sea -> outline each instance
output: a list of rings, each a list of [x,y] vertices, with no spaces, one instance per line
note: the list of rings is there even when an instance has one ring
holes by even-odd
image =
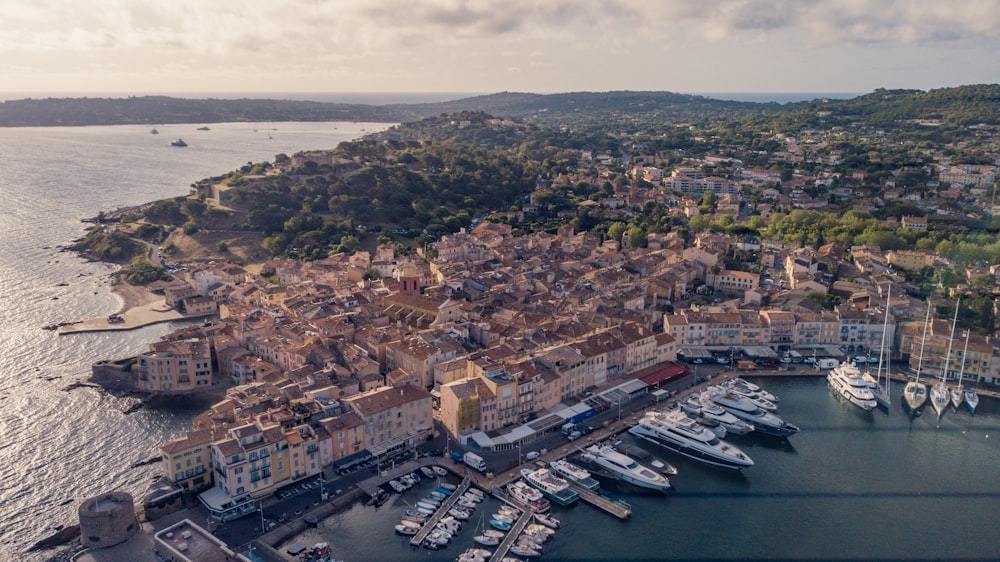
[[[158,445],[189,428],[191,419],[210,405],[208,400],[179,400],[167,407],[145,408],[125,415],[135,398],[118,398],[91,388],[70,388],[89,374],[93,362],[133,356],[179,325],[161,324],[129,332],[61,335],[41,329],[50,324],[105,316],[118,310],[122,303],[110,290],[111,265],[86,261],[62,248],[85,234],[85,219],[106,211],[187,194],[194,182],[239,168],[248,162],[273,161],[275,154],[326,148],[387,127],[385,123],[342,122],[338,123],[216,123],[207,131],[195,130],[204,124],[157,125],[159,135],[150,134],[150,127],[137,125],[60,128],[0,128],[0,466],[5,475],[0,481],[0,560],[47,560],[53,552],[23,554],[31,545],[59,529],[78,522],[77,509],[81,501],[107,491],[124,490],[141,499],[159,466],[132,466],[159,455]],[[169,141],[183,137],[189,147],[170,147]]]
[[[61,335],[41,329],[46,325],[112,314],[121,306],[108,285],[112,266],[87,261],[61,248],[85,234],[83,219],[118,208],[186,194],[193,182],[297,150],[326,148],[388,126],[376,123],[271,123],[221,123],[199,132],[196,124],[158,126],[159,136],[137,125],[66,128],[0,128],[0,374],[0,465],[8,476],[0,480],[0,560],[46,561],[62,551],[25,553],[37,541],[79,521],[76,510],[83,500],[107,491],[123,490],[140,499],[159,468],[155,465],[134,466],[159,454],[158,445],[190,428],[190,420],[208,406],[211,400],[187,400],[125,414],[136,401],[74,384],[87,376],[94,361],[134,356],[177,325],[157,325],[130,332]],[[742,474],[714,470],[649,449],[680,469],[669,495],[648,495],[606,484],[607,493],[633,505],[632,519],[622,522],[585,504],[554,510],[565,525],[546,546],[545,560],[844,559],[1000,559],[1000,536],[991,528],[1000,504],[1000,405],[984,398],[976,415],[951,411],[938,421],[931,411],[913,419],[900,409],[898,387],[891,412],[865,413],[834,398],[819,377],[755,379],[782,398],[779,413],[803,430],[788,440],[740,438],[733,441],[757,462]],[[391,529],[406,505],[419,498],[413,491],[378,510],[360,504],[329,518],[298,541],[329,541],[338,560],[451,560],[472,541],[474,522],[459,535],[459,543],[437,553],[413,549]],[[170,148],[168,140],[184,137],[188,148]],[[623,444],[640,447],[626,434]]]

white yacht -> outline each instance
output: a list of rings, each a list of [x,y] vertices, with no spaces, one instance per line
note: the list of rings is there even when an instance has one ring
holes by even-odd
[[[835,390],[838,394],[849,402],[861,408],[866,411],[870,411],[878,405],[870,388],[859,370],[854,363],[843,362],[828,373],[827,380],[831,388]]]
[[[878,367],[875,376],[872,375],[870,369],[866,370],[862,376],[871,391],[878,406],[884,407],[888,410],[891,406],[889,369],[891,360],[885,358],[886,337],[888,330],[889,306],[891,299],[892,287],[890,283],[888,287],[882,333],[882,337],[879,352]],[[885,376],[886,380],[884,388],[881,381],[882,377],[883,359],[886,367]]]
[[[651,469],[639,463],[630,457],[617,451],[609,445],[603,444],[601,445],[593,445],[584,450],[581,458],[608,472],[612,473],[615,477],[639,487],[660,491],[667,491],[670,487],[669,480]]]
[[[777,415],[764,411],[755,404],[738,395],[720,387],[710,387],[704,391],[711,400],[738,418],[753,424],[755,431],[773,436],[786,437],[799,432],[799,428],[792,424],[788,423]]]
[[[522,476],[527,483],[541,492],[547,498],[558,503],[563,506],[570,505],[579,498],[579,494],[572,490],[568,481],[557,476],[555,472],[545,468],[535,470],[529,469],[521,469]]]
[[[762,389],[757,385],[751,383],[739,377],[737,377],[721,383],[721,385],[731,391],[753,402],[763,409],[767,411],[773,412],[777,410],[778,397],[771,393]]]
[[[543,495],[540,491],[527,484],[524,481],[518,480],[507,485],[507,490],[511,498],[520,504],[534,512],[544,512],[548,510],[550,506],[550,502]]]
[[[754,425],[740,419],[717,404],[698,393],[693,393],[688,399],[680,405],[681,409],[690,415],[703,419],[715,421],[729,433],[736,435],[744,435],[754,430]]]
[[[753,461],[738,448],[718,438],[709,430],[699,425],[682,411],[673,410],[669,412],[648,412],[636,425],[628,430],[631,434],[697,461],[716,466],[738,470],[753,466]]]
[[[599,486],[599,482],[593,478],[590,472],[583,468],[571,462],[564,459],[553,461],[549,464],[549,468],[555,473],[568,480],[591,490],[596,490]]]

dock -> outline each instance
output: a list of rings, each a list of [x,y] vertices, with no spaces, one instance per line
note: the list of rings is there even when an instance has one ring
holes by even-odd
[[[420,529],[410,540],[411,546],[419,547],[440,521],[456,503],[461,495],[463,495],[470,485],[471,480],[469,476],[466,476],[454,491],[443,501],[441,505]]]
[[[623,520],[628,519],[632,512],[631,506],[627,503],[621,500],[613,500],[592,490],[573,482],[569,482],[571,488],[578,494],[580,499],[585,502]]]
[[[490,558],[490,562],[499,562],[505,558],[512,547],[533,517],[533,513],[530,509],[526,509],[515,504],[510,503],[521,511],[521,514],[511,527],[507,534],[494,552]],[[505,501],[507,500],[499,496],[496,496]]]

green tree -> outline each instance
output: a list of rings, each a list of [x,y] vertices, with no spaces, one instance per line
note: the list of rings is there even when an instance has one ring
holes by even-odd
[[[616,242],[621,243],[624,235],[628,228],[626,224],[622,222],[614,222],[608,227],[607,234],[607,238]]]

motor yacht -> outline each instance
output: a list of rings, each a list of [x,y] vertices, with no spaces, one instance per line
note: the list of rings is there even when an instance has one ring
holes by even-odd
[[[550,506],[550,502],[546,499],[540,491],[520,480],[517,480],[507,485],[507,491],[514,500],[525,507],[530,509],[534,512],[543,512],[548,510]]]
[[[850,403],[866,411],[870,411],[877,406],[877,402],[868,384],[864,379],[860,371],[853,362],[842,362],[828,373],[827,378],[830,387]]]
[[[755,430],[753,425],[737,417],[709,399],[695,392],[684,402],[680,406],[683,411],[695,417],[715,421],[729,433],[736,435],[744,435]]]
[[[696,461],[716,466],[737,470],[754,466],[752,459],[736,447],[720,439],[708,429],[701,426],[681,410],[673,410],[669,412],[649,412],[634,426],[628,430],[630,434],[685,456]]]
[[[535,470],[529,469],[521,469],[521,475],[528,484],[541,492],[547,498],[563,506],[570,505],[580,497],[576,492],[572,490],[568,481],[558,476],[551,470],[544,468]]]
[[[580,458],[610,473],[615,477],[636,486],[657,491],[667,491],[671,486],[668,479],[654,470],[639,463],[627,455],[619,452],[609,445],[604,444],[600,445],[593,445],[584,450]]]
[[[549,467],[553,472],[572,482],[592,490],[596,490],[600,485],[598,481],[592,477],[591,473],[585,469],[571,462],[563,459],[550,462]]]
[[[781,437],[786,437],[799,432],[799,428],[787,422],[775,414],[763,410],[756,405],[740,396],[719,387],[706,389],[706,393],[709,399],[738,418],[752,424],[756,432]]]

